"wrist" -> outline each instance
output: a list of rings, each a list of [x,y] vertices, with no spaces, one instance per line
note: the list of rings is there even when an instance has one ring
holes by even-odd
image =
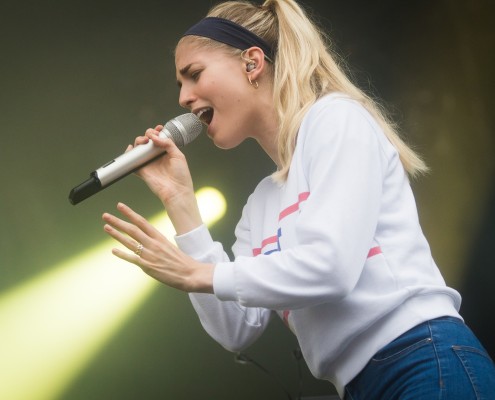
[[[213,277],[215,266],[214,264],[206,264],[198,262],[198,266],[196,269],[194,279],[194,287],[193,292],[200,293],[205,293],[214,294],[213,285]]]
[[[175,229],[177,235],[182,235],[191,231],[203,224],[197,201],[193,192],[191,195],[177,196],[162,202]]]

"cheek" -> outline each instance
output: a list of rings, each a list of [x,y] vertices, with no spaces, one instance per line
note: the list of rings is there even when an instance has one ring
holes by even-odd
[[[217,77],[216,79],[212,79],[208,81],[208,88],[211,92],[216,94],[218,97],[232,105],[240,105],[242,102],[242,98],[247,94],[246,90],[246,86],[244,85],[244,81],[237,76],[233,76],[230,73],[230,76],[225,74],[225,78]]]

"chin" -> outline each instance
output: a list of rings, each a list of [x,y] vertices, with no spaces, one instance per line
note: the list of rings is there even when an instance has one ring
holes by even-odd
[[[226,137],[222,137],[218,135],[217,135],[209,137],[213,140],[214,145],[219,148],[225,150],[233,149],[241,144],[243,140],[236,140],[233,138],[228,136]]]

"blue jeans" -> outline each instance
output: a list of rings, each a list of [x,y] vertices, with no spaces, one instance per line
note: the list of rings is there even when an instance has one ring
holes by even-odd
[[[495,399],[495,366],[486,351],[468,327],[460,319],[449,317],[442,317],[425,322],[411,329],[380,350],[365,367],[346,387],[345,400],[389,400],[394,399],[407,400],[446,400]]]

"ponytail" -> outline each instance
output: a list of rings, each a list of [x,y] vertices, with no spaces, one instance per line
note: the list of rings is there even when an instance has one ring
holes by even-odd
[[[286,180],[296,144],[297,134],[303,118],[310,107],[321,97],[332,92],[344,93],[364,106],[378,122],[388,139],[398,150],[402,164],[409,175],[414,177],[429,170],[424,162],[400,137],[395,127],[379,104],[352,83],[345,72],[344,64],[330,48],[330,40],[310,19],[302,7],[293,0],[266,0],[261,6],[245,1],[229,1],[221,3],[211,9],[207,16],[228,19],[248,29],[266,41],[276,52],[273,68],[273,103],[277,112],[279,129],[278,142],[279,169],[272,176],[279,181]]]

